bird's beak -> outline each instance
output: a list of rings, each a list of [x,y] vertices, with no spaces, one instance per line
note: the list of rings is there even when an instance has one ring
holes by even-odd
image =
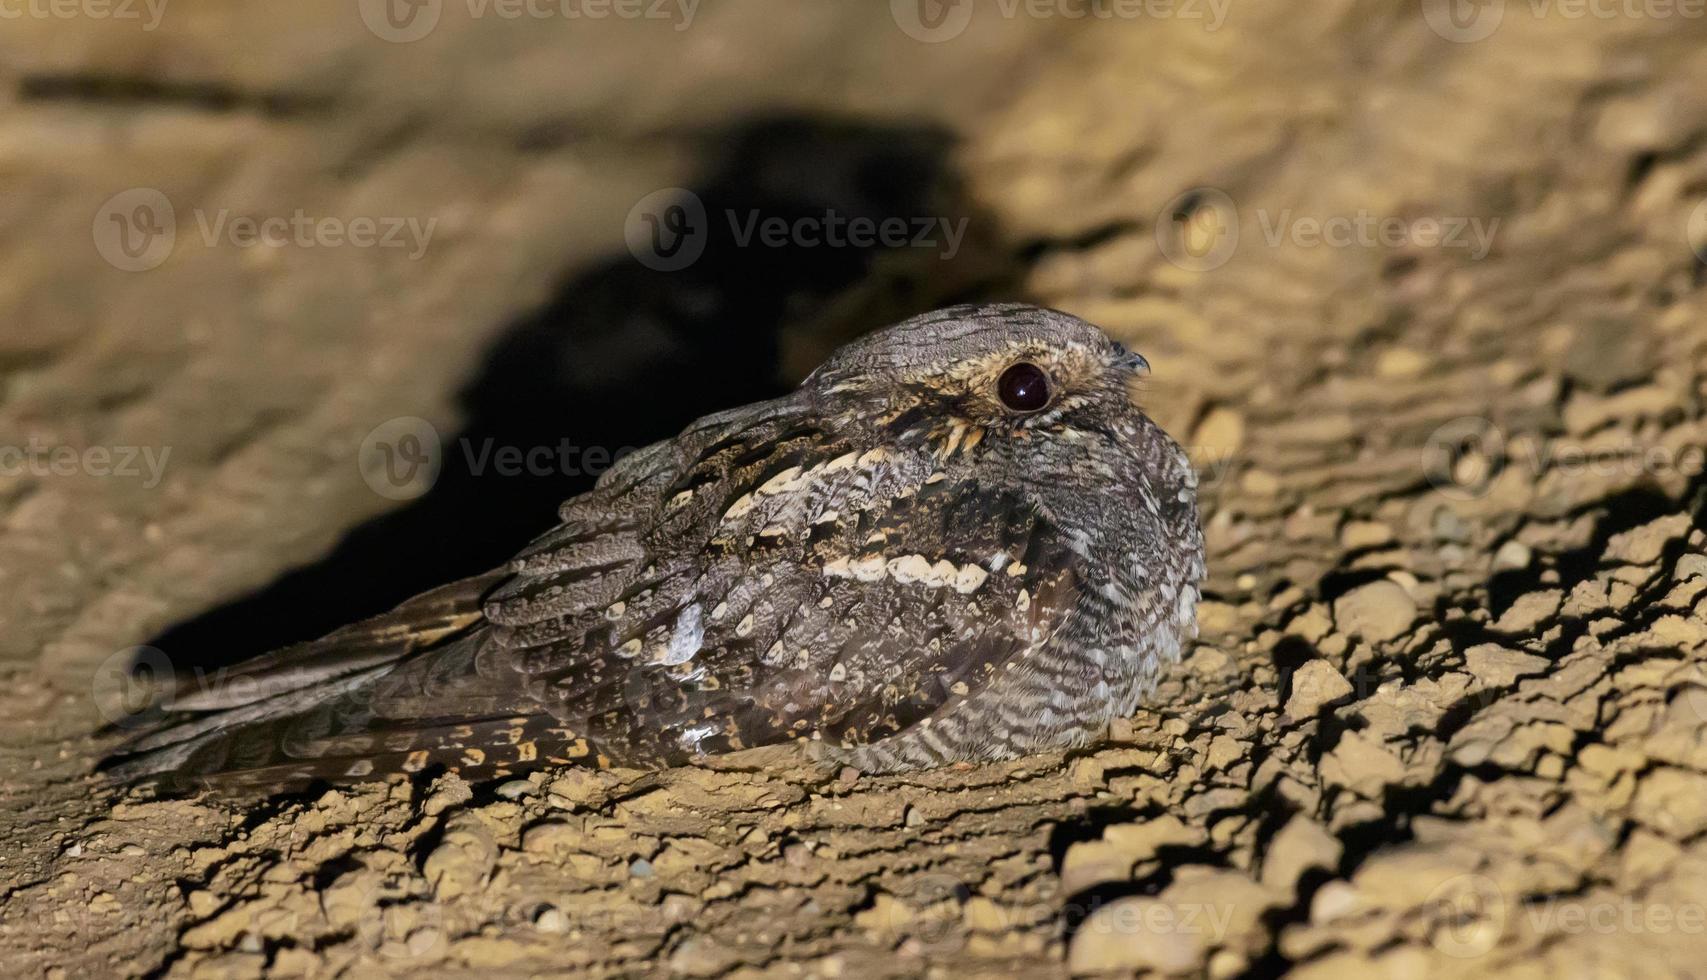
[[[1119,363],[1132,373],[1136,377],[1142,377],[1148,375],[1151,370],[1150,364],[1143,355],[1123,350],[1119,358]]]

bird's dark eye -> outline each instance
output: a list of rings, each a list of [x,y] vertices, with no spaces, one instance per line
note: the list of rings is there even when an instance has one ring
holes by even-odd
[[[999,398],[1006,407],[1017,412],[1035,412],[1042,409],[1049,403],[1051,395],[1049,376],[1043,369],[1029,362],[1018,362],[1007,368],[1000,377],[997,385]]]

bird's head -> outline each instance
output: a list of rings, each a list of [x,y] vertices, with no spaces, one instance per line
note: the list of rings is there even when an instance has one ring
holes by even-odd
[[[916,317],[842,347],[805,384],[828,402],[852,405],[890,437],[903,442],[924,441],[946,461],[994,454],[1010,460],[1064,462],[1069,458],[1115,450],[1138,448],[1155,428],[1134,401],[1135,381],[1149,370],[1144,358],[1127,350],[1094,325],[1066,313],[1019,304],[957,306]]]

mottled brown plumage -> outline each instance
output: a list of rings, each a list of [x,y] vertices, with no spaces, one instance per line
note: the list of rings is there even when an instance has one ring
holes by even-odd
[[[502,569],[422,595],[384,616],[254,661],[210,690],[183,692],[166,724],[131,741],[110,769],[119,778],[274,787],[444,766],[482,777],[539,765],[668,765],[742,748],[795,740],[865,769],[885,771],[1012,756],[1084,741],[1135,707],[1192,632],[1203,562],[1192,471],[1182,451],[1131,400],[1137,359],[1086,322],[1058,312],[1007,305],[957,307],[910,320],[844,347],[790,396],[701,418],[680,435],[622,460],[592,491],[563,505],[560,523]]]

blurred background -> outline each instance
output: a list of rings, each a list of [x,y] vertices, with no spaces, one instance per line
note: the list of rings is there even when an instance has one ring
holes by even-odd
[[[1233,975],[1332,960],[1364,975],[1460,961],[1413,928],[1419,959],[1377,961],[1395,940],[1349,934],[1319,910],[1385,845],[1417,841],[1416,822],[1452,817],[1485,836],[1451,845],[1470,864],[1357,900],[1399,922],[1443,880],[1494,880],[1503,902],[1551,892],[1638,894],[1669,863],[1680,895],[1701,884],[1702,755],[1675,756],[1644,817],[1635,785],[1653,753],[1575,768],[1587,746],[1645,739],[1702,671],[1694,572],[1707,352],[1707,9],[1692,0],[1412,0],[1275,4],[1228,0],[445,0],[0,0],[0,706],[14,721],[0,737],[0,889],[15,910],[0,939],[43,971],[283,970],[275,940],[184,939],[242,889],[223,881],[203,908],[172,889],[64,882],[63,829],[105,819],[81,780],[116,663],[153,656],[178,671],[217,667],[380,610],[424,587],[501,562],[615,459],[708,412],[781,392],[856,334],[953,301],[1015,299],[1059,307],[1097,322],[1153,363],[1144,403],[1200,463],[1212,566],[1206,650],[1171,693],[1185,727],[1172,767],[1144,762],[1193,800],[1086,783],[1073,812],[1119,804],[1112,816],[1034,838],[1038,814],[984,828],[1032,871],[988,888],[953,872],[950,943],[852,939],[846,969],[949,963],[974,934],[993,969],[1142,968]],[[1053,917],[981,931],[968,896],[1049,906],[1074,845],[1104,845],[1103,825],[1177,811],[1193,862],[1241,876],[1235,934],[1155,953],[1109,952]],[[766,946],[718,961],[673,926],[617,967],[681,957],[685,973],[824,965],[860,913],[892,909],[864,893]],[[1586,648],[1599,650],[1601,678],[1658,650],[1673,669],[1566,710],[1517,682]],[[1514,912],[1470,965],[1582,962],[1584,934],[1509,931]],[[1558,837],[1560,812],[1593,856],[1517,881],[1489,868],[1509,841]],[[1356,692],[1341,720],[1290,728],[1294,674],[1323,661]],[[1277,884],[1261,869],[1277,833],[1301,812],[1331,853]],[[1195,880],[1135,858],[1116,874],[1060,887],[1113,900]],[[59,916],[100,891],[132,911],[92,967],[69,937],[109,922]],[[1478,723],[1522,730],[1544,716],[1552,726],[1504,757],[1454,749]],[[1618,932],[1664,968],[1707,936]],[[1566,602],[1612,563],[1649,569],[1606,578],[1599,607]],[[1421,705],[1380,701],[1414,683],[1436,684]],[[146,856],[197,846],[188,838],[132,842]],[[439,952],[435,969],[500,962]],[[1614,694],[1648,706],[1618,726]]]

